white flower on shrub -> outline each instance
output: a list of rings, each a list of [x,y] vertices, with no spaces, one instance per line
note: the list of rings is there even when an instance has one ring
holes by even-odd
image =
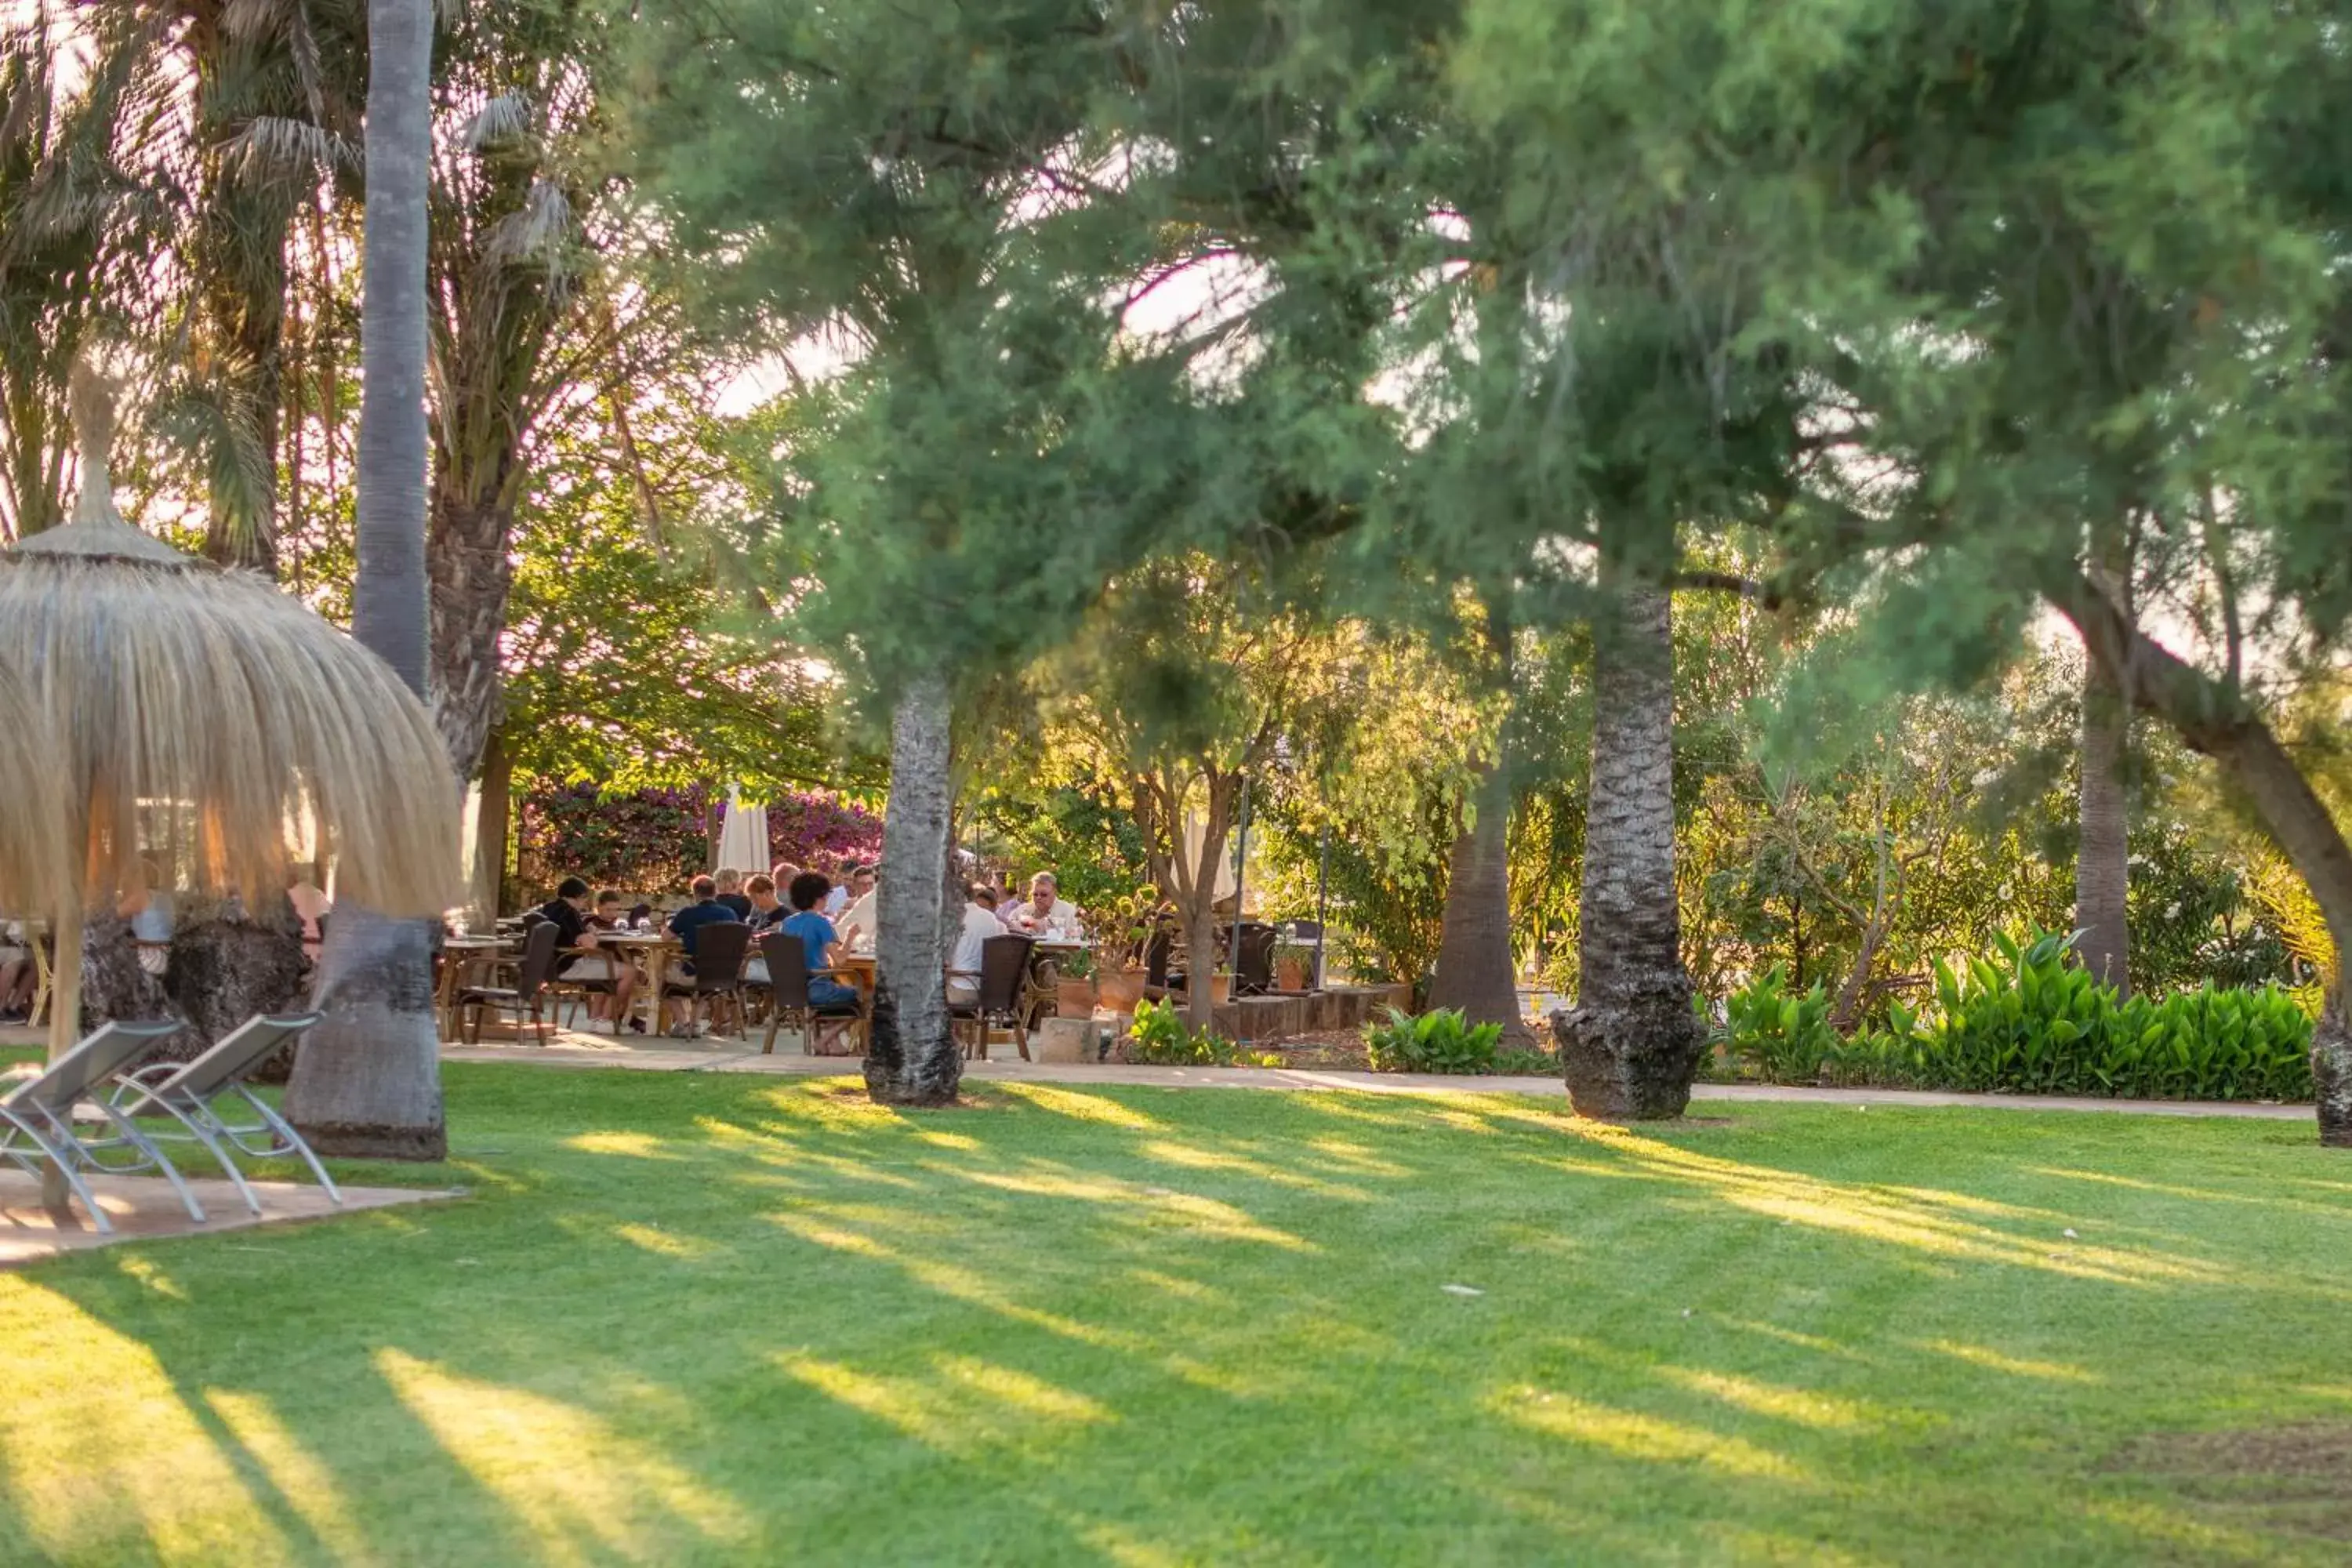
[[[2163,912],[2164,919],[2174,920],[2179,917],[2181,907],[2178,900],[2168,903]]]
[[[1980,790],[1988,788],[1999,781],[2000,774],[1997,769],[1986,769],[1974,775],[1971,781],[1972,787]]]

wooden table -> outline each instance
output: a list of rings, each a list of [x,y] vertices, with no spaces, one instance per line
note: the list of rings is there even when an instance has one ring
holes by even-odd
[[[453,1040],[458,1037],[457,998],[461,985],[461,973],[487,962],[495,962],[509,946],[506,939],[496,936],[467,935],[445,937],[442,947],[442,968],[436,1001],[441,1015],[443,1037]]]
[[[673,954],[683,954],[683,943],[666,931],[644,932],[599,931],[596,938],[599,949],[611,949],[622,957],[635,957],[645,963],[646,983],[639,997],[646,1008],[646,1033],[659,1034],[661,1004]]]

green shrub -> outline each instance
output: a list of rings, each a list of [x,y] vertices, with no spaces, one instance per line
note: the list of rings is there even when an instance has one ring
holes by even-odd
[[[2164,1099],[2299,1100],[2313,1094],[2308,1056],[2313,1020],[2303,998],[2274,984],[2256,989],[2208,986],[2157,1000],[2139,995],[2126,1001],[2070,960],[2071,936],[2035,931],[2021,940],[1996,936],[1993,954],[1934,964],[1934,994],[1916,1013],[1897,1001],[1889,1005],[1886,1026],[1843,1039],[1829,1026],[1822,987],[1792,995],[1777,968],[1727,999],[1718,1037],[1734,1060],[1769,1080],[1970,1091]]]
[[[1151,1065],[1192,1066],[1228,1066],[1234,1061],[1234,1047],[1213,1030],[1192,1032],[1174,1003],[1143,1000],[1137,1006],[1127,1042],[1127,1057],[1130,1062]]]
[[[1522,1047],[1497,1051],[1489,1069],[1495,1074],[1505,1076],[1559,1077],[1562,1070],[1562,1065],[1558,1054],[1538,1048]]]
[[[2294,994],[2273,984],[2258,989],[2205,987],[2158,1000],[2137,995],[2126,1001],[2067,960],[2072,938],[2035,931],[2021,942],[1995,937],[1996,956],[1935,966],[1935,997],[1919,1015],[1893,1005],[1887,1028],[1832,1045],[1822,1061],[1824,1074],[1839,1082],[1964,1090],[2156,1099],[2303,1100],[2314,1091],[2308,1062],[2312,1020]]]
[[[1388,1023],[1366,1025],[1362,1036],[1371,1067],[1377,1071],[1404,1071],[1446,1074],[1475,1074],[1494,1071],[1501,1026],[1494,1023],[1468,1026],[1460,1009],[1435,1009],[1414,1017],[1391,1006]]]
[[[1790,993],[1784,970],[1777,964],[1727,998],[1723,1040],[1734,1060],[1752,1066],[1767,1081],[1788,1083],[1818,1082],[1825,1059],[1837,1050],[1841,1039],[1828,1019],[1829,1005],[1824,989],[1819,983],[1801,994]]]

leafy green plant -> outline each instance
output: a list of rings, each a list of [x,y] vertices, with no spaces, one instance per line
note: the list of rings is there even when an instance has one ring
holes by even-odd
[[[1735,1060],[1751,1067],[1769,1082],[1808,1083],[1819,1081],[1823,1063],[1839,1047],[1840,1038],[1828,1018],[1829,1004],[1823,986],[1818,983],[1803,993],[1790,992],[1783,967],[1776,964],[1726,998],[1725,1044]]]
[[[1499,1051],[1495,1058],[1490,1069],[1495,1074],[1505,1076],[1556,1077],[1562,1071],[1560,1058],[1553,1053],[1538,1049],[1522,1047]]]
[[[2223,1100],[2303,1100],[2313,1092],[2308,1057],[2313,1021],[2294,993],[2273,984],[2257,989],[2207,986],[2158,999],[2137,995],[2126,1001],[2067,960],[2072,938],[2042,931],[2019,941],[1997,935],[1994,955],[1935,965],[1935,995],[1920,1014],[1893,1004],[1886,1028],[1831,1044],[1822,1061],[1822,1075],[1840,1082],[1970,1091]]]
[[[1150,1065],[1192,1066],[1226,1066],[1234,1063],[1234,1045],[1212,1030],[1192,1031],[1187,1025],[1180,1009],[1171,1003],[1146,1000],[1139,1004],[1127,1038],[1126,1052],[1129,1061]]]
[[[1494,1071],[1501,1025],[1491,1023],[1470,1026],[1459,1009],[1437,1009],[1414,1016],[1391,1006],[1388,1023],[1366,1025],[1362,1036],[1371,1067],[1378,1071],[1405,1071],[1447,1074],[1472,1074]]]

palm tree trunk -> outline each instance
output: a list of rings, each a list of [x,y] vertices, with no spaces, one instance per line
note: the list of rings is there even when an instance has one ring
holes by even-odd
[[[939,674],[926,674],[908,683],[894,714],[890,781],[877,907],[877,988],[865,1074],[869,1094],[877,1103],[895,1105],[952,1105],[959,1093],[962,1058],[950,1029],[944,974],[961,920],[962,899],[950,900],[951,716],[948,686]]]
[[[1665,593],[1607,581],[1615,590],[1614,603],[1596,618],[1591,762],[1580,913],[1580,988],[1576,1008],[1553,1016],[1572,1105],[1580,1115],[1614,1120],[1667,1119],[1683,1113],[1704,1047],[1704,1031],[1692,1007],[1692,986],[1679,950],[1679,914],[1675,877],[1671,610]]]
[[[2093,976],[2129,994],[2127,898],[2128,883],[2127,814],[2121,766],[2129,718],[2117,682],[2096,658],[2088,658],[2084,686],[2080,752],[2079,836],[2075,925],[2083,931],[2077,952]]]
[[[475,502],[441,481],[435,484],[427,552],[431,626],[430,681],[436,721],[459,777],[472,777],[497,715],[500,682],[499,639],[506,622],[514,570],[509,547],[512,526],[511,510],[497,501]]]
[[[1470,1023],[1499,1023],[1506,1047],[1528,1047],[1533,1045],[1518,1004],[1512,952],[1508,865],[1508,832],[1512,791],[1507,773],[1500,758],[1485,772],[1471,797],[1472,819],[1456,840],[1450,854],[1440,949],[1431,990],[1432,1008],[1459,1008]]]
[[[426,689],[428,634],[425,571],[425,266],[433,0],[370,0],[360,428],[353,634],[421,695]],[[286,1098],[286,1112],[315,1146],[332,1154],[437,1160],[446,1152],[428,922],[389,921],[345,903],[331,914],[317,995],[325,1016],[301,1047]]]

